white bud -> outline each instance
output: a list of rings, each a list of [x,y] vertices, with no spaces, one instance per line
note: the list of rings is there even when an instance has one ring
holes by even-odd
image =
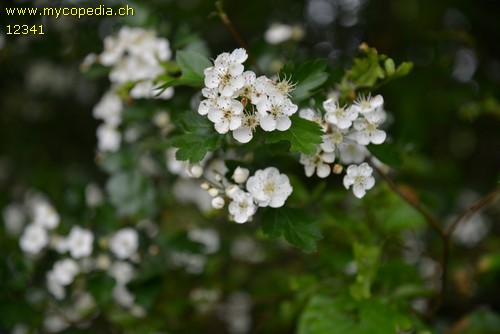
[[[208,190],[210,187],[208,183],[206,182],[205,182],[201,184],[201,188],[205,190]]]
[[[204,171],[202,167],[198,164],[192,164],[187,167],[187,174],[192,178],[200,178],[203,174]]]
[[[211,202],[212,207],[215,209],[222,209],[224,207],[225,203],[224,199],[220,196],[216,196],[218,197],[213,198]]]
[[[250,173],[248,169],[244,168],[238,166],[235,170],[233,174],[232,179],[237,183],[245,183],[248,178]]]
[[[225,191],[226,195],[230,198],[232,198],[241,190],[237,185],[233,184],[232,184],[227,187],[226,187]]]
[[[209,195],[212,197],[218,196],[219,194],[219,193],[218,189],[214,188],[210,188],[208,191]]]
[[[219,182],[222,181],[222,176],[218,173],[216,173],[215,176],[215,180]]]

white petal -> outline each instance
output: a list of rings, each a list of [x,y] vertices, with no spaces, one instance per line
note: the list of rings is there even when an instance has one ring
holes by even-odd
[[[305,173],[307,177],[310,177],[314,174],[315,170],[315,166],[311,164],[309,164],[304,166],[305,168]]]
[[[373,188],[373,187],[375,183],[375,179],[371,176],[370,176],[366,178],[364,184],[365,189],[368,190],[372,188]]]
[[[353,191],[354,195],[358,198],[363,198],[366,193],[365,188],[360,184],[355,184],[353,187]]]
[[[369,134],[365,131],[359,131],[356,136],[357,142],[361,145],[368,145],[370,142],[370,138]]]
[[[378,130],[374,130],[371,135],[371,142],[375,144],[380,144],[384,142],[386,138],[386,134],[384,131],[380,130],[376,129]]]
[[[235,130],[239,128],[240,127],[242,122],[241,117],[237,116],[233,116],[230,121],[229,124],[229,129],[231,130]]]
[[[223,134],[227,133],[229,130],[229,122],[226,120],[224,119],[219,122],[215,123],[215,128],[218,133]]]
[[[241,127],[233,131],[233,138],[239,142],[242,143],[247,143],[253,138],[253,134],[250,127]]]
[[[276,128],[276,123],[275,119],[271,116],[265,116],[260,119],[260,125],[263,130],[268,131],[274,131]]]
[[[334,152],[330,152],[328,153],[324,153],[322,157],[323,161],[329,163],[333,163],[335,159],[335,154]]]
[[[280,131],[284,131],[289,129],[291,125],[291,120],[287,117],[279,117],[276,122],[276,129]]]
[[[349,188],[353,183],[354,185],[354,178],[349,175],[346,174],[343,179],[343,184],[346,189],[350,189]]]

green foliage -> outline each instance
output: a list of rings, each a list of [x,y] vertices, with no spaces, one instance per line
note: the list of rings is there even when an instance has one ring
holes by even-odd
[[[176,54],[176,62],[179,67],[181,71],[181,76],[177,78],[170,80],[160,87],[164,89],[173,86],[185,85],[194,86],[203,86],[204,80],[204,70],[213,65],[207,58],[202,55],[198,53],[193,51],[189,51],[179,50]]]
[[[357,301],[345,296],[332,297],[321,295],[315,295],[310,300],[300,318],[298,332],[300,334],[321,334],[325,333],[338,334],[344,333],[361,334],[388,334],[411,330],[412,326],[411,320],[400,310],[397,307],[382,299],[373,299],[365,301]]]
[[[355,282],[350,286],[349,290],[352,297],[357,300],[367,299],[371,297],[371,286],[375,279],[380,258],[381,248],[377,246],[370,246],[354,243],[353,247],[357,271]]]
[[[186,133],[175,137],[168,142],[177,148],[176,157],[179,160],[188,160],[192,163],[200,162],[208,152],[214,151],[222,145],[224,136],[220,135],[214,130],[213,125],[209,120],[191,111],[188,111],[181,116],[181,121]]]
[[[299,117],[299,116],[294,115],[290,117],[292,125],[287,131],[275,131],[270,133],[266,133],[265,139],[267,143],[275,143],[281,141],[287,141],[291,143],[290,152],[298,152],[306,154],[314,154],[316,151],[316,145],[318,145],[322,142],[321,137],[323,133],[319,125],[311,121]]]
[[[320,59],[308,61],[302,64],[295,70],[293,63],[288,63],[281,72],[281,76],[288,78],[293,82],[297,84],[294,90],[292,91],[291,96],[293,100],[298,103],[311,97],[315,89],[317,89],[328,80],[329,75],[326,71],[327,64],[325,60]]]
[[[264,233],[272,238],[277,238],[283,236],[291,244],[303,250],[304,252],[309,253],[315,252],[317,247],[317,241],[322,239],[321,233],[313,219],[306,211],[300,209],[287,207],[283,207],[276,209],[268,209],[262,216],[262,230]]]

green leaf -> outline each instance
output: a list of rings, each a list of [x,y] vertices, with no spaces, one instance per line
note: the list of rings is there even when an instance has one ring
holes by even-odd
[[[314,60],[306,62],[299,67],[293,74],[291,72],[292,80],[298,84],[292,92],[291,91],[291,96],[294,102],[299,102],[304,100],[308,98],[313,95],[312,91],[320,86],[327,81],[329,74],[325,70],[327,66],[326,60],[321,59],[319,60]]]
[[[322,143],[321,136],[323,133],[319,125],[311,121],[299,117],[299,116],[294,115],[290,117],[292,124],[288,130],[284,131],[277,131],[266,133],[266,143],[275,143],[284,140],[289,141],[291,144],[290,152],[299,152],[310,155],[316,153],[316,146]]]
[[[309,216],[307,212],[301,209],[283,207],[278,209],[270,209],[265,212],[262,217],[262,228],[263,232],[273,238],[277,238],[283,235],[289,243],[301,249],[308,254],[316,251],[316,245],[317,241],[322,239],[321,233],[311,217]]]
[[[395,71],[395,64],[392,58],[387,58],[384,63],[385,70],[387,74],[388,78],[389,77],[393,75],[394,75]]]
[[[413,63],[411,62],[403,62],[397,67],[395,75],[397,77],[402,77],[407,75],[411,71],[413,67]]]
[[[112,297],[112,292],[115,285],[115,280],[107,275],[103,274],[99,274],[97,275],[93,275],[87,278],[87,284],[86,288],[93,296],[100,307],[105,307],[109,305],[113,302]]]
[[[376,276],[381,250],[379,246],[368,246],[357,243],[353,244],[355,258],[357,269],[356,282],[350,286],[350,295],[357,300],[367,299],[371,297],[371,286]]]
[[[154,213],[155,208],[156,194],[149,180],[138,170],[119,172],[111,176],[106,185],[106,189],[109,196],[110,202],[114,205],[117,210],[118,215],[126,216],[124,215],[144,214],[148,215]]]
[[[372,87],[376,84],[379,79],[383,79],[385,77],[385,73],[383,69],[380,64],[379,57],[377,50],[373,48],[368,48],[365,52],[366,57],[362,58],[355,58],[352,68],[346,72],[346,74],[344,78],[355,83],[357,87],[362,88],[368,88]]]
[[[204,70],[207,68],[213,66],[209,59],[202,55],[196,52],[190,51],[179,50],[176,54],[176,61],[181,71],[181,76],[166,83],[160,87],[164,89],[173,86],[185,85],[196,86],[204,86]]]
[[[222,143],[223,136],[216,134],[207,135],[195,133],[190,133],[175,137],[172,141],[172,145],[178,148],[176,155],[176,160],[188,160],[192,163],[198,162],[202,160],[208,152],[213,151],[220,147]]]

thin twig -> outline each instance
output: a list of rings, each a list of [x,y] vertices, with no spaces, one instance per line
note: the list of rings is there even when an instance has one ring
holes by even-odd
[[[428,212],[417,202],[411,198],[399,189],[389,177],[377,167],[371,158],[368,159],[371,165],[377,172],[387,183],[391,189],[416,210],[422,215],[433,229],[444,239],[446,235],[440,223]]]
[[[445,236],[451,236],[454,231],[460,222],[464,219],[470,216],[475,213],[479,210],[487,206],[492,204],[500,198],[500,188],[496,188],[496,189],[492,191],[486,195],[465,211],[451,223],[445,232]]]
[[[233,37],[240,46],[246,50],[250,60],[256,69],[260,73],[264,73],[253,56],[247,45],[242,37],[229,18],[229,17],[223,8],[222,0],[215,1],[215,5],[217,12],[217,14],[221,20],[227,27]]]

